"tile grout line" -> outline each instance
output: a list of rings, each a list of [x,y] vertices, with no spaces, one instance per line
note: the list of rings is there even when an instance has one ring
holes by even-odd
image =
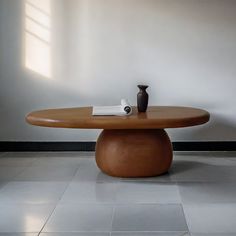
[[[190,232],[188,231],[189,232],[185,232],[181,235],[179,236],[187,236],[189,234],[190,236]]]
[[[24,171],[30,167],[31,166],[27,166],[23,167],[22,171],[21,171],[12,177],[10,181],[8,182],[12,182],[17,181],[16,178],[21,175]]]
[[[70,183],[74,182],[74,179],[77,174],[79,171],[81,167],[81,164],[79,164],[74,174],[71,179]]]
[[[112,232],[113,221],[114,219],[115,211],[115,207],[117,206],[113,205],[112,212],[111,222],[110,227],[111,225],[110,232],[110,236],[111,236]]]
[[[39,232],[38,236],[40,235],[48,222],[51,217],[55,211],[55,210],[59,204],[59,203],[61,200],[63,196],[67,190],[72,181],[72,180],[79,169],[79,167],[78,167],[74,174],[72,178],[65,188],[65,190],[63,192],[55,205],[54,209],[52,211],[50,215],[49,213],[49,215],[42,227],[40,231]]]
[[[190,231],[188,223],[187,217],[185,213],[184,208],[183,199],[181,195],[179,185],[177,184],[178,191],[180,198],[181,202],[180,203],[182,210],[185,220],[188,232],[190,233]],[[187,233],[185,233],[181,236],[183,236]]]
[[[184,205],[185,204],[181,203],[181,207],[183,212],[186,223],[187,227],[187,229],[190,235],[190,230],[188,220],[186,214],[184,210]],[[182,197],[181,200],[182,202]],[[183,234],[183,236],[184,236],[184,235]]]
[[[53,214],[55,211],[55,210],[57,207],[60,200],[58,200],[56,204],[55,205],[55,206],[52,211],[49,215],[42,227],[41,230],[40,230],[38,235],[40,235],[42,232],[44,228]]]

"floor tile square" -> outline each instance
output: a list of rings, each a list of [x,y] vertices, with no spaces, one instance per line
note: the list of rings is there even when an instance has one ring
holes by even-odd
[[[0,192],[2,188],[8,183],[10,182],[7,181],[0,181]]]
[[[165,182],[163,183],[168,182],[174,182],[171,178],[169,173],[165,173],[165,174],[157,176],[152,177],[136,178],[121,178],[121,181],[124,182],[137,182],[135,181],[142,182],[159,182],[157,183],[162,182],[160,183]]]
[[[230,158],[227,158],[227,160],[230,160],[231,161],[230,163],[231,163],[231,165],[236,165],[236,157],[233,157],[232,158],[230,157]],[[226,159],[226,158],[225,158]]]
[[[192,156],[196,157],[194,156],[207,157],[212,156],[212,152],[210,151],[173,151],[173,155],[174,157],[179,156],[186,156],[190,157]]]
[[[80,165],[78,170],[74,178],[73,177],[73,181],[86,182],[116,182],[120,181],[120,178],[117,178],[109,176],[103,173],[97,166],[95,162],[95,160],[83,160],[83,162],[80,162]]]
[[[236,166],[223,166],[211,164],[203,162],[195,161],[182,161],[178,160],[180,161],[174,161],[170,171],[170,175],[172,180],[178,182],[235,182],[236,180]]]
[[[203,204],[222,203],[236,203],[236,187],[235,183],[208,183],[202,182],[204,183],[180,183],[178,184],[182,201],[187,204]]]
[[[20,232],[24,232],[37,233],[41,230],[47,219],[51,213],[54,207],[55,206],[49,205],[0,205],[0,232],[3,233],[13,232],[15,233]]]
[[[112,231],[111,236],[191,236],[185,232],[113,232]]]
[[[39,156],[39,152],[6,152],[4,156],[4,157],[9,158],[35,158]]]
[[[197,234],[199,233],[194,233],[190,235],[193,236],[235,236],[235,234],[225,233],[217,233],[203,234],[205,233],[201,234],[203,233]]]
[[[145,182],[124,182],[116,184],[118,185],[116,196],[116,202],[119,203],[174,203],[180,203],[181,201],[179,192],[178,188],[179,187],[174,184],[167,183]]]
[[[68,187],[65,192],[60,202],[61,203],[110,203],[114,203],[115,201],[115,197],[117,186],[117,185],[113,183],[95,182],[72,182]]]
[[[235,222],[236,216],[236,204],[205,204],[201,205],[197,204],[195,205],[184,205],[184,211],[190,232],[193,233],[232,233],[236,234],[236,226]]]
[[[39,157],[41,158],[37,158],[32,165],[33,166],[40,166],[38,167],[51,166],[69,166],[69,167],[72,166],[72,167],[74,166],[79,167],[80,159],[79,157],[46,157]]]
[[[103,232],[105,233],[101,232],[79,232],[73,233],[67,232],[61,233],[61,232],[59,233],[41,233],[40,236],[110,236],[110,233],[108,232]]]
[[[52,158],[86,158],[95,157],[95,152],[90,152],[70,151],[63,151],[55,152],[57,151],[54,151],[50,152],[38,152],[38,157],[41,158],[47,157]]]
[[[86,204],[80,205],[72,205],[65,204],[61,205],[58,205],[47,223],[42,232],[67,232],[86,231],[109,232],[111,229],[111,224],[113,212],[113,207],[109,205]]]
[[[57,181],[61,182],[66,181],[70,181],[74,176],[78,168],[79,167],[69,166],[71,167],[65,166],[30,166],[32,167],[27,167],[21,174],[17,175],[14,179],[14,181]]]
[[[4,157],[2,156],[6,155],[6,152],[0,152],[0,157]]]
[[[20,157],[22,158],[16,157],[6,157],[4,156],[0,158],[0,166],[24,166],[28,167],[26,166],[31,166],[36,159],[37,158],[29,157]]]
[[[0,166],[0,181],[9,181],[11,180],[25,170],[26,167],[20,166]]]
[[[0,203],[3,204],[19,203],[32,204],[41,204],[54,203],[58,201],[60,199],[68,184],[63,182],[8,182],[4,187],[0,189]]]
[[[200,164],[224,166],[228,166],[233,165],[233,161],[231,159],[233,158],[219,157],[208,156],[194,155],[193,154],[189,156],[187,155],[180,156],[178,155],[174,157],[174,162],[182,161],[183,162],[192,162]]]
[[[132,205],[119,205],[115,207],[115,212],[113,220],[112,229],[114,231],[187,231],[187,227],[185,219],[181,205],[175,204],[169,204],[163,205],[155,204],[157,205],[147,204],[134,204]]]
[[[212,156],[217,157],[221,157],[225,158],[225,157],[227,158],[232,157],[236,157],[236,151],[212,151],[210,152]]]
[[[0,236],[38,236],[38,233],[0,233]]]
[[[38,233],[0,233],[0,236],[38,236]]]

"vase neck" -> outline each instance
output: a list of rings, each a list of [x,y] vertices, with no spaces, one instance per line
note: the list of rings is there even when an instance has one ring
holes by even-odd
[[[138,87],[140,90],[141,91],[147,92],[146,91],[146,89],[149,87],[146,85],[138,85]]]

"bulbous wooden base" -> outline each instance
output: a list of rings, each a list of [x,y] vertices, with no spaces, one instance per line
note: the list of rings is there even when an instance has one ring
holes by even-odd
[[[169,138],[164,129],[133,129],[127,130],[123,130],[103,130],[97,141],[96,148],[96,161],[99,168],[105,173],[112,176],[121,177],[148,177],[160,175],[168,171],[172,162],[172,146]]]

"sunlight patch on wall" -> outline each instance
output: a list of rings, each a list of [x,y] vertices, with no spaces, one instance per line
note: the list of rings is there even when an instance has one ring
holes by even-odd
[[[51,24],[51,0],[25,0],[25,60],[25,67],[47,78],[51,78],[52,74],[51,69],[51,34],[50,30]]]

